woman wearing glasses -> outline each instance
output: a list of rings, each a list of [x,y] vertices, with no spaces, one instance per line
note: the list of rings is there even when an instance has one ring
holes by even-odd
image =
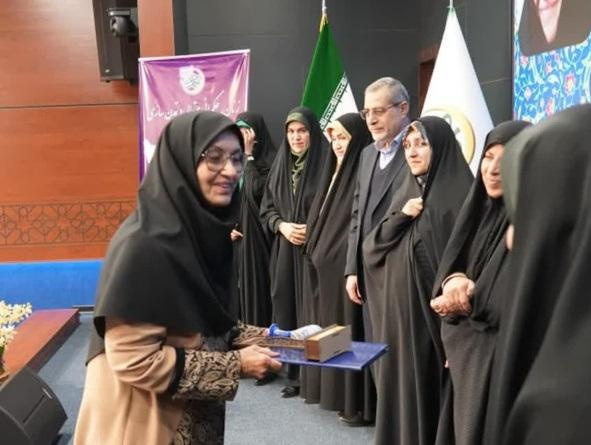
[[[472,176],[451,128],[444,120],[437,117],[424,117],[411,123],[403,142],[405,158],[412,175],[404,186],[412,198],[401,207],[397,202],[393,202],[383,219],[365,239],[363,249],[367,265],[369,299],[367,300],[375,340],[390,344],[390,352],[376,363],[375,374],[378,399],[376,418],[376,444],[393,445],[402,444],[425,445],[434,443],[439,419],[440,387],[445,377],[443,348],[441,344],[438,317],[431,311],[429,304],[437,267],[458,213],[472,181]]]
[[[234,397],[240,375],[260,377],[270,370],[278,371],[281,366],[270,350],[253,345],[238,351],[232,350],[232,342],[263,334],[266,330],[241,324],[233,316],[230,283],[232,245],[229,235],[238,210],[237,182],[245,164],[240,132],[231,120],[216,112],[198,112],[182,115],[172,120],[163,131],[154,157],[139,190],[136,209],[123,223],[112,239],[105,260],[99,284],[88,358],[86,382],[75,435],[75,444],[153,443],[210,444],[223,442],[225,401]]]
[[[261,203],[261,218],[263,223],[275,237],[272,245],[270,264],[271,294],[273,310],[273,321],[283,329],[292,330],[302,325],[302,279],[303,247],[306,237],[306,221],[319,181],[325,154],[323,143],[323,136],[317,119],[312,111],[304,107],[297,107],[290,111],[285,122],[285,137],[273,164],[268,178],[266,190]],[[290,366],[288,370],[289,385],[283,388],[283,397],[293,397],[299,395],[298,367]]]

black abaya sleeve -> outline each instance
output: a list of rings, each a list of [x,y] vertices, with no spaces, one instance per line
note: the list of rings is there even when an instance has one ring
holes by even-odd
[[[357,174],[356,185],[353,196],[351,215],[351,220],[349,228],[347,251],[345,271],[345,276],[357,274],[358,236],[359,216],[359,191],[360,189],[359,176],[361,169],[359,169]]]
[[[395,211],[385,217],[373,231],[368,236],[363,242],[365,263],[370,267],[376,266],[384,261],[386,255],[400,243],[407,233],[408,226],[412,224],[413,218],[399,211]]]
[[[251,186],[251,192],[255,202],[260,204],[265,191],[266,180],[268,172],[264,173],[259,171],[259,170],[253,162],[247,162],[244,173],[245,181],[250,182]]]
[[[267,186],[261,200],[260,212],[260,216],[261,220],[263,226],[273,234],[278,234],[279,225],[283,220],[278,210],[275,206],[272,193]]]

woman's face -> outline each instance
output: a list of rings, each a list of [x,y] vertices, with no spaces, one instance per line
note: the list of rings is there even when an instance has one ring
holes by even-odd
[[[197,181],[205,201],[210,205],[216,207],[224,207],[229,205],[233,194],[243,169],[244,157],[240,143],[237,136],[233,132],[225,131],[216,137],[203,153],[197,165],[196,170]]]
[[[403,144],[406,160],[413,175],[418,176],[426,174],[429,169],[431,161],[431,155],[432,151],[429,142],[425,139],[423,137],[419,131],[411,129],[404,140]]]
[[[533,0],[533,2],[537,11],[544,34],[547,42],[551,43],[555,40],[557,33],[562,0]]]
[[[287,126],[287,136],[288,142],[292,151],[297,154],[303,153],[309,148],[310,142],[310,134],[308,130],[305,125],[297,121],[291,121]]]
[[[481,174],[486,191],[489,197],[493,198],[497,198],[501,197],[503,193],[500,172],[500,166],[504,151],[504,145],[500,144],[495,144],[488,149],[485,154],[481,164]]]
[[[332,149],[337,159],[337,163],[340,164],[345,156],[348,146],[351,140],[351,136],[341,128],[339,126],[335,126],[335,127],[330,133],[332,144]]]

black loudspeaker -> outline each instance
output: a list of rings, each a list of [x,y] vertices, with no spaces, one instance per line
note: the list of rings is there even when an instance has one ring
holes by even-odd
[[[122,80],[127,80],[132,83],[136,82],[138,77],[139,40],[137,0],[93,0],[93,7],[98,55],[101,81]]]
[[[23,368],[7,380],[0,388],[0,443],[7,445],[48,445],[53,443],[58,434],[60,429],[66,420],[67,416],[61,404],[51,389],[34,372],[27,368]]]

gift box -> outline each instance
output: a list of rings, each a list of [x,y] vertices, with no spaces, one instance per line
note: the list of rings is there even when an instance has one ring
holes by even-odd
[[[324,362],[351,349],[351,330],[350,326],[342,326],[334,324],[304,339],[304,356],[306,360]]]

